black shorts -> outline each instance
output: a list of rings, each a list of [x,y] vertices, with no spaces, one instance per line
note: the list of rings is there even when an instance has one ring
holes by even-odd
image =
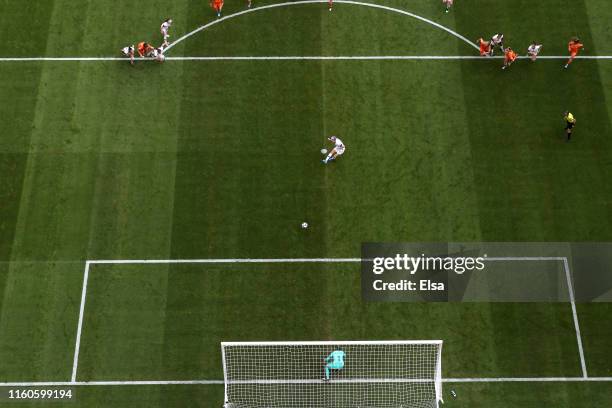
[[[567,122],[566,123],[566,128],[564,129],[570,130],[574,127],[575,123]]]

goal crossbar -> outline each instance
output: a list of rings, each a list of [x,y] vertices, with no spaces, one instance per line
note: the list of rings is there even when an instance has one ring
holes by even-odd
[[[404,378],[354,378],[350,379],[335,379],[334,383],[340,384],[361,383],[431,383],[435,382],[435,379],[422,379],[414,378],[416,379]],[[303,379],[285,380],[280,379],[276,380],[228,380],[227,385],[242,384],[321,384],[321,379]]]
[[[253,342],[221,342],[221,347],[232,346],[313,346],[320,345],[324,346],[335,345],[442,345],[444,341],[440,340],[388,340],[386,341],[275,341]]]

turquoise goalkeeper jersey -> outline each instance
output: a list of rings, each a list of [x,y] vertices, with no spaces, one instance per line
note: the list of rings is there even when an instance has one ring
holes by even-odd
[[[326,359],[326,363],[327,361],[329,368],[339,369],[343,368],[344,364],[344,360],[345,352],[341,350],[334,350]]]

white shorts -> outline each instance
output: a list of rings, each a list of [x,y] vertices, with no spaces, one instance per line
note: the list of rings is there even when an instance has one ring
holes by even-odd
[[[536,47],[536,48],[532,50],[528,50],[528,53],[531,55],[538,55],[541,49],[541,46],[540,46]]]
[[[336,154],[338,155],[342,155],[345,151],[345,147],[343,146],[341,147],[335,147]]]
[[[164,40],[167,40],[170,36],[167,31],[161,31]]]

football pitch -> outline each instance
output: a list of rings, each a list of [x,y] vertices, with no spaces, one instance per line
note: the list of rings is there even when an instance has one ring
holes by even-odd
[[[612,241],[612,10],[606,0],[457,1],[448,14],[439,0],[373,0],[337,2],[330,13],[326,1],[283,2],[227,0],[219,20],[205,1],[9,0],[0,3],[0,93],[0,330],[0,406],[165,407],[222,407],[224,396],[221,341],[398,340],[443,339],[442,366],[444,407],[612,407],[612,306],[608,303],[383,303],[362,301],[359,265],[361,242],[553,242]],[[522,58],[503,71],[501,58],[479,58],[475,40],[499,32],[522,57],[533,40],[545,44],[537,62]],[[160,44],[159,24],[168,16],[174,19],[165,63],[137,60],[133,67],[118,53],[122,47],[142,41]],[[71,389],[73,401],[9,400],[10,389]],[[348,149],[337,161],[323,165],[321,151],[330,135],[341,137]],[[578,35],[586,47],[569,69],[563,69],[570,37]],[[566,143],[562,113],[569,109],[578,119],[571,142]]]

